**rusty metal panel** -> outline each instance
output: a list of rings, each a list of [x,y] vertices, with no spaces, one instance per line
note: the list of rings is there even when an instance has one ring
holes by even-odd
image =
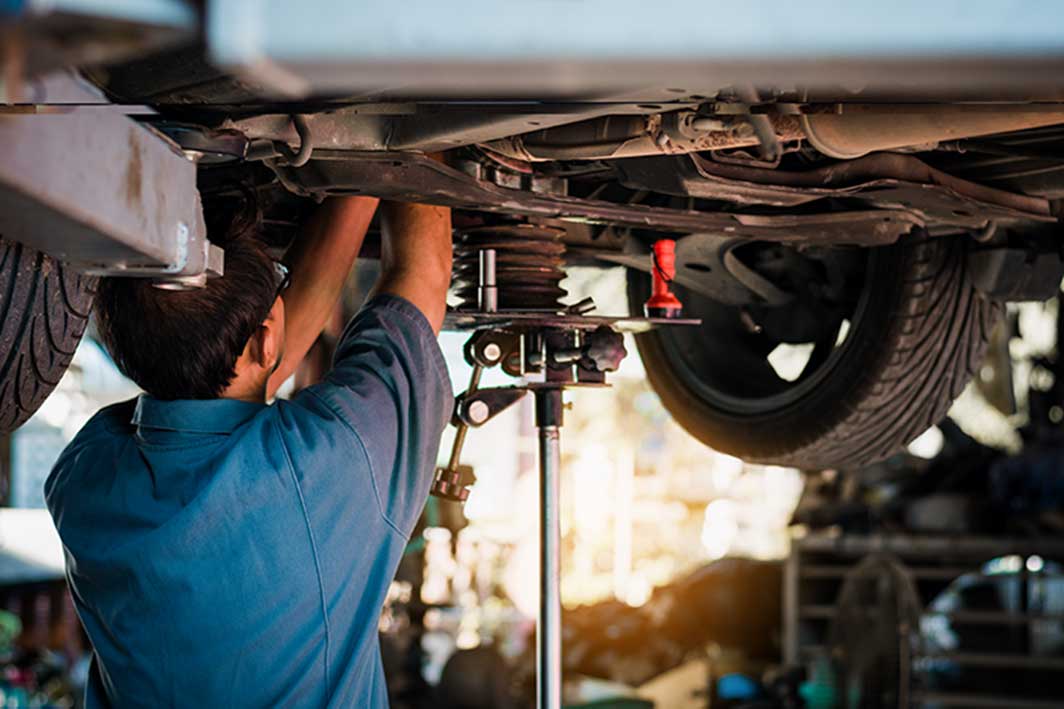
[[[605,224],[671,232],[703,232],[727,235],[739,239],[764,240],[797,243],[851,244],[869,246],[891,243],[923,222],[913,213],[898,208],[826,213],[753,215],[618,203],[504,187],[463,173],[420,154],[395,152],[315,151],[311,160],[303,167],[277,165],[274,169],[284,185],[297,194],[324,196],[332,194],[362,194],[403,201],[411,201],[497,213],[559,219],[579,223]]]
[[[175,146],[152,130],[120,114],[74,111],[67,114],[0,114],[0,145],[4,145],[4,158],[0,162],[0,236],[32,246],[88,272],[133,275],[185,276],[202,274],[210,254],[196,182],[196,167]]]

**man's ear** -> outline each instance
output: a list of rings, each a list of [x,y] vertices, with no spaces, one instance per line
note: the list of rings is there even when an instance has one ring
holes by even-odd
[[[273,370],[277,365],[284,348],[285,329],[284,324],[285,313],[283,299],[278,296],[275,300],[267,316],[256,332],[253,339],[257,339],[257,357],[255,361],[260,367]]]

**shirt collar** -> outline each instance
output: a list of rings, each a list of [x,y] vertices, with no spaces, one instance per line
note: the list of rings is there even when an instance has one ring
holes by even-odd
[[[265,408],[267,404],[231,399],[175,400],[160,400],[143,393],[138,399],[131,423],[141,428],[208,434],[228,434]]]

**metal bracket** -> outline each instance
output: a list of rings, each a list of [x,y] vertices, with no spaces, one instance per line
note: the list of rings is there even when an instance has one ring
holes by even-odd
[[[460,395],[457,400],[455,416],[460,423],[475,428],[485,424],[519,401],[528,393],[528,389],[515,387],[481,388],[472,393]]]

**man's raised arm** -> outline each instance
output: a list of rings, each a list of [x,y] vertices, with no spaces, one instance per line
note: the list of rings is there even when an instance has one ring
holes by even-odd
[[[446,295],[450,282],[452,261],[451,213],[449,208],[429,205],[402,203],[385,203],[382,207],[382,273],[374,293],[397,295],[406,299],[422,312],[437,335],[441,329],[446,309]]]
[[[267,386],[267,398],[272,398],[278,388],[295,370],[320,334],[340,297],[345,281],[359,252],[378,203],[375,197],[339,197],[328,199],[312,216],[296,244],[290,250],[285,259],[291,274],[291,284],[283,296],[285,311],[285,349],[283,358],[276,371],[270,376]]]

